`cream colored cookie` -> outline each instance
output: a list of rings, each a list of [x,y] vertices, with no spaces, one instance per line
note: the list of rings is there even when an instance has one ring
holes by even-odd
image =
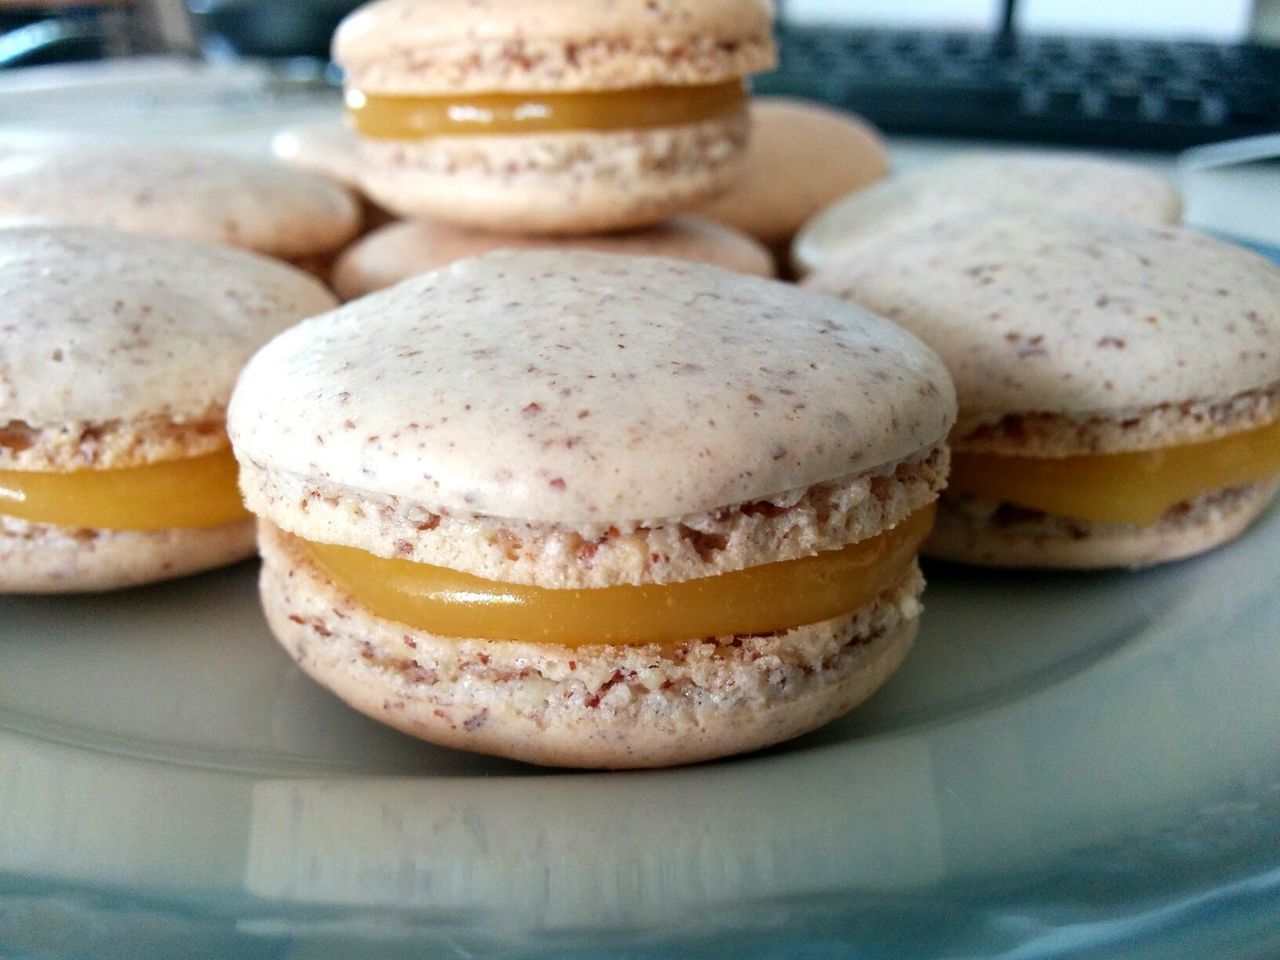
[[[747,274],[772,277],[775,269],[768,251],[755,240],[727,226],[697,217],[678,217],[664,224],[639,230],[568,238],[534,238],[479,232],[426,221],[405,221],[380,228],[349,247],[336,262],[331,285],[343,300],[352,300],[461,259],[498,249],[585,249],[633,255],[660,255],[706,263]]]
[[[359,192],[362,168],[358,138],[340,116],[330,120],[322,120],[291,126],[278,131],[271,139],[271,151],[276,160],[284,165],[321,176]]]
[[[878,236],[847,247],[839,260],[807,278],[805,285],[858,303],[903,325],[939,351],[955,379],[961,409],[951,442],[956,455],[952,490],[988,504],[993,544],[973,547],[968,556],[978,562],[1077,566],[1151,563],[1209,547],[1237,533],[1270,498],[1280,463],[1280,269],[1249,251],[1180,228],[1046,213],[987,212]],[[949,516],[959,499],[946,498],[938,549],[951,559],[963,559],[966,544],[981,544],[982,522],[968,509],[962,521]],[[1231,510],[1216,506],[1236,487],[1254,491],[1246,498],[1230,495]],[[1069,550],[1067,530],[1086,531]],[[1019,518],[1016,527],[996,522],[1011,512]]]
[[[315,272],[360,229],[359,206],[346,190],[320,177],[230,155],[172,147],[71,144],[0,160],[0,226],[31,224],[68,224],[109,227],[135,233],[154,234],[238,247],[281,259]]]
[[[281,263],[242,251],[173,239],[126,234],[102,228],[53,226],[0,228],[0,489],[0,592],[54,592],[107,589],[194,572],[241,558],[252,552],[252,531],[235,489],[235,469],[224,427],[226,404],[244,361],[272,334],[335,303],[315,279]]]
[[[784,249],[798,229],[824,207],[883,178],[889,169],[886,147],[876,130],[860,118],[820,104],[786,98],[759,97],[751,102],[752,135],[742,175],[725,193],[699,208],[700,213],[751,234],[772,248]]]
[[[1151,224],[1174,224],[1181,218],[1182,200],[1174,186],[1155,172],[1136,165],[1077,154],[1011,152],[971,154],[883,182],[837,202],[814,217],[799,233],[791,250],[794,267],[801,276],[843,256],[845,246],[890,230],[915,228],[938,220],[989,210],[1044,210],[1069,214],[1098,215]]]
[[[363,189],[379,204],[398,214],[509,234],[582,234],[658,224],[725,189],[738,175],[749,129],[743,78],[772,65],[771,10],[765,0],[622,0],[616,3],[483,0],[460,7],[445,0],[375,0],[346,19],[335,36],[334,55],[346,72],[348,113],[364,147]]]
[[[913,560],[947,470],[946,434],[954,418],[952,388],[938,359],[910,335],[862,310],[788,286],[681,260],[565,251],[498,251],[413,279],[287,331],[258,353],[240,379],[228,417],[246,501],[263,522],[263,600],[275,634],[306,670],[356,707],[394,726],[435,742],[546,763],[610,767],[680,764],[760,747],[812,729],[868,696],[897,665],[915,629],[921,584]],[[499,608],[466,599],[507,596]]]

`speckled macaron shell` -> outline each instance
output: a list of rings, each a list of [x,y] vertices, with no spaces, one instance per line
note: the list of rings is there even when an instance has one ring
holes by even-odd
[[[558,237],[533,238],[471,231],[427,221],[405,221],[380,228],[349,247],[336,262],[331,285],[342,299],[351,300],[460,260],[498,249],[584,249],[623,254],[665,256],[706,263],[736,272],[772,278],[775,267],[767,249],[754,239],[727,226],[703,218],[684,216],[647,229],[568,238]]]
[[[884,142],[874,128],[856,116],[815,103],[787,98],[759,97],[751,102],[752,135],[741,176],[724,194],[699,208],[699,213],[747,232],[771,247],[786,243],[806,221],[832,202],[882,179],[888,171],[888,156]]]
[[[495,0],[377,0],[358,9],[341,24],[334,38],[334,53],[352,87],[378,94],[427,94],[456,92],[601,90],[662,85],[715,84],[769,68],[774,61],[771,6],[765,0]]]
[[[38,223],[96,226],[235,246],[300,264],[331,255],[357,233],[361,222],[358,204],[346,190],[324,178],[272,164],[223,154],[156,145],[95,147],[74,145],[0,159],[0,226]]]
[[[972,154],[897,177],[853,194],[817,214],[798,234],[792,248],[793,267],[803,275],[845,255],[845,247],[865,238],[899,229],[910,229],[942,219],[992,209],[1025,209],[1110,217],[1150,224],[1174,224],[1181,218],[1181,198],[1174,186],[1154,171],[1132,164],[1071,154],[1013,152],[1004,154]]]
[[[58,429],[67,424],[94,424],[162,418],[176,422],[207,417],[210,410],[225,407],[241,367],[267,339],[300,320],[330,309],[336,301],[313,277],[278,262],[239,250],[166,238],[126,234],[103,228],[54,226],[0,228],[0,423],[18,421],[34,429]]]
[[[856,473],[926,451],[946,434],[954,415],[952,388],[938,357],[903,330],[855,307],[779,283],[670,259],[572,251],[491,252],[367,297],[280,335],[254,358],[239,381],[228,420],[238,458],[263,471],[300,475],[350,490],[391,496],[440,509],[548,524],[675,518]],[[285,506],[272,521],[292,530]]]
[[[1132,422],[1133,431],[1093,431],[1103,445],[1074,451],[1069,436],[1058,454],[1155,447],[1205,437],[1218,427],[1239,428],[1224,416],[1195,418],[1195,406],[1228,404],[1245,393],[1271,391],[1280,380],[1280,268],[1254,253],[1183,228],[1042,213],[996,212],[968,216],[868,239],[805,281],[808,287],[850,300],[904,325],[939,352],[955,379],[962,413],[952,444],[964,450],[966,434],[1011,415],[1059,416],[1071,421]]]

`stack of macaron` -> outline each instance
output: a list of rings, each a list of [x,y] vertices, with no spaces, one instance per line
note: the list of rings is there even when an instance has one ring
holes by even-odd
[[[771,8],[765,0],[627,0],[603,5],[592,0],[488,0],[460,5],[439,0],[374,0],[345,20],[334,39],[334,56],[345,72],[349,127],[315,124],[283,131],[273,146],[279,160],[359,187],[379,207],[406,220],[375,231],[354,245],[338,264],[333,285],[344,299],[354,298],[469,255],[506,247],[659,254],[706,262],[751,274],[773,277],[777,269],[772,255],[817,208],[884,175],[884,148],[870,127],[834,111],[790,101],[748,102],[746,78],[773,65]]]

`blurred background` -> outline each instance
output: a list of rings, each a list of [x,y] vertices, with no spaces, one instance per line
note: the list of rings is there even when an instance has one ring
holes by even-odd
[[[1280,0],[779,0],[780,70],[756,80],[757,92],[804,96],[856,111],[889,131],[1168,150],[1280,130]],[[327,63],[328,43],[336,25],[357,0],[0,0],[0,70],[145,55],[179,55],[221,64],[251,59],[298,81],[335,84],[339,79]]]

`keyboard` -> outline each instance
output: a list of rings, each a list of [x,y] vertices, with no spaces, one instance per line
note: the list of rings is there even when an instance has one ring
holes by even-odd
[[[1280,131],[1280,48],[1181,41],[1145,41],[989,33],[786,26],[778,32],[780,68],[755,79],[754,92],[816,99],[858,113],[888,131],[1170,150],[1221,140]]]

